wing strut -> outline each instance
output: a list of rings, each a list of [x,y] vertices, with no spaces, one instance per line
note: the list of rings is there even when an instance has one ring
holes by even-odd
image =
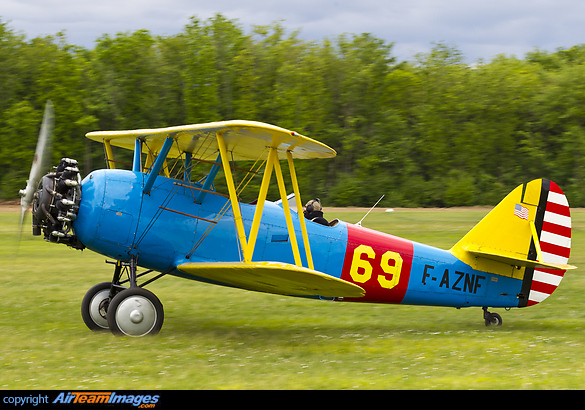
[[[297,208],[299,215],[299,220],[301,228],[308,266],[310,269],[314,269],[311,251],[306,227],[305,218],[300,216],[300,211],[303,209],[298,185],[298,181],[296,175],[296,171],[294,166],[292,153],[289,149],[287,152],[287,157],[293,189],[295,196]],[[282,199],[283,207],[286,206],[288,209],[288,200]],[[284,205],[285,201],[287,205]]]
[[[234,219],[241,248],[244,262],[251,263],[260,225],[264,205],[273,169],[276,175],[292,249],[296,267],[302,267],[302,262],[289,205],[288,204],[287,195],[279,159],[278,147],[280,143],[278,138],[274,137],[270,148],[260,189],[256,208],[251,227],[249,238],[247,239],[234,183],[225,142],[222,131],[218,131],[216,135],[222,163],[234,215]],[[303,209],[291,152],[287,150],[287,156],[293,188],[297,203],[297,209]],[[314,269],[304,217],[299,216],[299,220],[309,269]]]
[[[168,153],[174,142],[174,140],[172,137],[168,137],[165,141],[161,150],[154,163],[146,181],[144,187],[143,192],[148,195],[161,169],[166,161],[166,157]]]
[[[223,131],[218,131],[216,134],[218,145],[220,152],[224,172],[234,216],[234,222],[235,222],[239,240],[241,245],[244,262],[251,262],[251,256],[248,251],[248,244],[244,228],[242,216],[240,210],[232,173],[229,164],[229,160],[225,143],[223,136]]]
[[[137,172],[142,172],[142,166],[141,157],[142,151],[143,141],[138,138],[136,139],[135,140],[135,147],[134,151],[133,162],[132,171]]]
[[[115,169],[115,162],[113,158],[113,152],[110,141],[104,138],[103,143],[104,141],[104,146],[106,158],[106,162],[108,169]]]

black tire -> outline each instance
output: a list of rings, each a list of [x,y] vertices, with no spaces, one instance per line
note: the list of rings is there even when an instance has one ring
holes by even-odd
[[[91,287],[83,298],[81,305],[81,314],[84,322],[89,329],[93,331],[105,331],[110,329],[107,321],[106,314],[110,301],[109,294],[111,286],[111,282],[102,282]]]
[[[486,326],[501,326],[502,324],[502,317],[497,313],[490,313],[490,315],[489,319],[485,319],[485,322]]]
[[[110,330],[114,335],[125,335],[133,337],[139,337],[158,334],[162,327],[164,320],[164,311],[163,306],[159,299],[151,292],[142,288],[137,287],[124,290],[120,292],[111,300],[107,313],[107,319]]]

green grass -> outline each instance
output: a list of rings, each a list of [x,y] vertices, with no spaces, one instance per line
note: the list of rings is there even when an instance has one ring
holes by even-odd
[[[58,245],[51,244],[25,233],[16,259],[17,214],[0,212],[0,389],[581,389],[585,388],[585,309],[583,268],[585,264],[585,211],[573,210],[573,245],[571,263],[581,267],[568,273],[557,291],[543,303],[526,309],[494,310],[503,315],[503,326],[486,328],[479,308],[463,309],[336,303],[282,297],[213,286],[170,277],[161,279],[148,287],[164,302],[166,323],[157,337],[136,339],[89,332],[81,319],[79,302],[93,284],[111,279],[112,266],[104,263],[105,258],[89,251],[80,252]],[[365,226],[443,248],[449,248],[487,213],[486,209],[425,211],[401,210],[391,213],[376,210],[363,222]],[[325,215],[356,223],[363,214],[339,211]]]

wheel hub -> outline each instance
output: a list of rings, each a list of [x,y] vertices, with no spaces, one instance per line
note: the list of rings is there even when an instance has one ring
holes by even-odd
[[[144,314],[140,311],[138,310],[133,310],[130,314],[130,321],[135,324],[138,324],[142,322],[144,318]]]
[[[120,303],[117,309],[116,316],[116,324],[123,333],[129,336],[142,336],[148,334],[156,324],[157,318],[157,313],[155,308],[151,301],[144,297],[140,296],[133,296],[127,298]]]
[[[109,290],[104,290],[95,295],[92,300],[90,304],[89,312],[94,323],[100,327],[106,329],[108,328],[108,323],[106,317],[107,307],[110,301],[109,296]]]

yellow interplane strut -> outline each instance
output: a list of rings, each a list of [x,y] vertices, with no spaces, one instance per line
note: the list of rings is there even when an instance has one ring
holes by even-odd
[[[278,186],[281,197],[286,222],[291,242],[291,245],[296,266],[302,266],[298,244],[296,240],[296,236],[292,220],[285,186],[284,185],[284,181],[280,165],[280,162],[276,159],[274,162],[274,166],[275,172],[277,179]],[[275,148],[270,152],[277,158],[277,153]]]
[[[230,165],[229,164],[229,160],[225,143],[223,136],[223,131],[218,131],[216,135],[222,161],[223,168],[227,185],[233,213],[239,240],[241,245],[244,262],[251,262],[251,256],[248,251],[248,245],[240,209]]]
[[[249,237],[246,236],[242,217],[227,153],[227,149],[222,131],[216,134],[224,171],[235,222],[244,262],[251,263],[259,230],[265,201],[273,170],[276,176],[280,194],[292,250],[296,266],[302,267],[302,262],[286,191],[278,154],[278,138],[274,139],[270,148],[260,189]],[[287,151],[287,157],[294,191],[299,213],[302,207],[295,170],[291,154]],[[305,222],[303,218],[299,216],[306,256],[309,269],[314,269]]]
[[[287,157],[293,189],[295,196],[297,208],[297,212],[299,216],[299,220],[301,228],[307,261],[309,268],[314,270],[314,268],[306,226],[305,222],[305,218],[300,216],[300,213],[302,209],[302,203],[298,185],[298,182],[294,165],[291,151],[287,151]],[[287,203],[288,206],[288,200]]]
[[[115,165],[113,157],[113,151],[109,140],[104,139],[104,146],[106,155],[106,159],[107,167],[110,169],[115,169]]]
[[[275,148],[271,148],[268,156],[257,202],[257,204],[253,220],[248,245],[251,250],[250,259],[252,258],[258,233],[265,200],[266,200],[267,193],[271,178],[274,159],[271,151]]]

